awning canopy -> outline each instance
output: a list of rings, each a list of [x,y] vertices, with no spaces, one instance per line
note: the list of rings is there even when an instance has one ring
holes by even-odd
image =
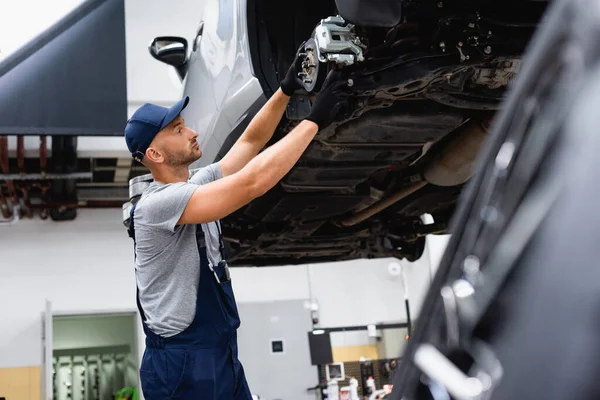
[[[122,135],[127,116],[126,62],[124,0],[88,0],[25,46],[6,58],[0,65],[0,135],[45,135],[110,136]]]

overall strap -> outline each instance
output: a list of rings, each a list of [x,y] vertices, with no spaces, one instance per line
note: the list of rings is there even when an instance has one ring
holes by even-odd
[[[224,239],[220,226],[219,221],[215,221],[218,230],[219,236],[219,249],[221,257],[221,261],[220,261],[219,265],[223,267],[225,275],[225,281],[229,281],[231,279],[230,276],[229,268],[226,254],[226,250],[225,246]],[[222,282],[217,277],[218,283]]]
[[[135,230],[134,223],[134,213],[137,203],[132,206],[130,213],[129,226],[127,231],[130,238],[132,238],[134,243],[134,259],[137,259],[136,250]],[[139,289],[136,282],[136,303],[142,319],[142,321],[146,321],[146,317],[140,302],[139,297]]]
[[[219,252],[223,261],[227,260],[225,244],[223,235],[218,221],[214,221],[217,228],[218,233],[219,247]],[[199,249],[201,246],[201,242],[204,242],[204,247],[208,249],[208,244],[206,236],[202,228],[202,224],[197,224],[196,237]]]
[[[227,261],[226,252],[224,241],[224,238],[218,221],[215,221],[219,235],[219,249],[221,257],[222,260]]]
[[[134,243],[134,251],[135,249],[135,237],[134,218],[134,213],[135,209],[137,202],[135,205],[134,203],[130,211],[129,225],[127,230],[129,237],[133,239]],[[134,252],[134,257],[135,255],[135,250]]]
[[[219,247],[219,251],[221,258],[217,266],[219,267],[223,267],[225,274],[225,278],[224,282],[230,280],[230,276],[228,267],[227,263],[226,252],[223,235],[218,220],[214,222],[217,228],[218,233]],[[200,247],[200,241],[204,241],[205,248],[206,248],[208,252],[208,240],[202,228],[202,224],[198,224],[197,227],[196,236],[198,244],[198,247]],[[222,282],[214,268],[215,267],[209,259],[208,264],[209,269],[212,271],[215,278],[218,283],[222,283]],[[207,258],[208,260],[208,253]]]

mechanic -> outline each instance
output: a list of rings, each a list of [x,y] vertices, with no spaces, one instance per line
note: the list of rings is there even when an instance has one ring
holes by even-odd
[[[150,170],[154,180],[143,193],[131,213],[129,234],[134,239],[135,271],[137,290],[137,303],[146,337],[146,347],[140,367],[140,378],[143,395],[148,400],[181,399],[252,399],[238,355],[236,332],[240,322],[231,282],[219,220],[265,193],[290,171],[322,126],[330,122],[345,98],[344,83],[331,72],[316,97],[309,115],[279,141],[258,154],[272,136],[294,91],[302,87],[298,76],[302,59],[298,50],[295,60],[280,83],[280,87],[255,116],[245,131],[222,159],[191,174],[188,167],[203,154],[197,142],[198,134],[188,127],[180,114],[191,99],[185,97],[170,108],[149,104],[142,105],[127,122],[125,129],[126,143],[134,158]]]

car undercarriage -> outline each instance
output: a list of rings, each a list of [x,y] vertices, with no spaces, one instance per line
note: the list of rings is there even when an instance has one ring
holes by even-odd
[[[273,139],[278,140],[293,128],[310,109],[310,100],[318,90],[328,70],[337,68],[347,82],[351,100],[338,114],[334,124],[322,129],[294,168],[275,188],[222,221],[225,236],[230,244],[231,264],[274,265],[380,257],[395,257],[417,260],[423,252],[426,234],[445,233],[464,184],[470,177],[471,167],[492,120],[513,77],[518,73],[522,55],[548,4],[538,1],[418,1],[388,2],[338,1],[279,2],[266,0],[248,2],[248,31],[254,69],[266,94],[272,94],[285,74],[299,46],[303,43],[305,91],[294,95]],[[377,8],[391,11],[384,16],[378,15]],[[424,214],[431,214],[433,222],[425,223]],[[346,21],[341,11],[358,21]]]
[[[413,261],[422,256],[426,235],[446,233],[460,194],[471,176],[472,165],[512,79],[519,73],[522,56],[547,7],[547,1],[397,0],[374,1],[354,0],[308,0],[300,3],[269,0],[246,0],[246,26],[240,22],[239,35],[247,34],[248,54],[244,54],[266,97],[274,94],[301,44],[305,55],[303,77],[305,88],[295,93],[269,145],[282,138],[310,111],[310,102],[330,69],[338,69],[352,94],[331,125],[323,127],[293,169],[273,189],[222,220],[231,265],[280,265],[395,256]],[[0,187],[0,212],[9,224],[39,208],[41,217],[59,221],[75,219],[77,207],[121,207],[139,187],[137,183],[151,178],[146,169],[130,159],[104,158],[90,159],[78,153],[76,136],[53,136],[51,148],[41,136],[38,158],[26,156],[23,136],[18,136],[16,157],[9,158],[8,138],[0,136],[0,171],[7,182]],[[216,156],[217,161],[229,149],[240,132],[231,132]],[[257,111],[257,102],[244,111],[248,116]],[[203,162],[214,162],[216,150],[209,154]],[[221,1],[219,7],[240,5]]]

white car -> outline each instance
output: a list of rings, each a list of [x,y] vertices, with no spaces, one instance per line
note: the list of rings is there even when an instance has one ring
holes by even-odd
[[[418,259],[423,251],[425,234],[445,233],[462,189],[471,176],[473,163],[511,79],[518,73],[522,55],[547,6],[547,1],[436,0],[313,0],[298,2],[267,0],[204,0],[205,10],[193,43],[179,37],[158,37],[153,40],[149,50],[156,59],[174,66],[184,82],[184,94],[192,98],[183,115],[187,124],[198,132],[203,155],[194,169],[215,161],[224,155],[279,84],[300,45],[305,41],[304,88],[294,95],[272,141],[280,139],[310,111],[311,94],[318,91],[328,69],[340,68],[353,94],[349,107],[341,110],[333,124],[322,129],[297,164],[276,187],[222,221],[232,265],[277,265],[379,257]],[[133,178],[130,185],[132,202],[149,179],[149,175]],[[423,214],[431,214],[435,223],[423,224]]]

